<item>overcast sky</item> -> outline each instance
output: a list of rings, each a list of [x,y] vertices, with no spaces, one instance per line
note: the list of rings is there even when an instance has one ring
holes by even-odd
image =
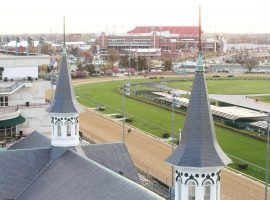
[[[270,33],[270,0],[179,0],[83,0],[78,0],[74,1],[64,0],[6,0],[1,2],[0,23],[0,34],[11,33],[39,33],[62,32],[62,16],[66,15],[67,33],[74,33],[99,32],[103,31],[114,32],[122,32],[130,29],[137,25],[197,25],[198,13],[198,5],[202,4],[202,20],[203,30],[207,32],[246,33]]]

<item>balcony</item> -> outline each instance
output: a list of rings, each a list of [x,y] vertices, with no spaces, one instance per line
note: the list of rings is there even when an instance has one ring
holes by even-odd
[[[13,93],[23,87],[31,87],[32,85],[32,83],[27,81],[22,80],[20,81],[12,82],[8,83],[8,82],[4,84],[2,84],[0,85],[4,85],[0,87],[0,94],[4,95],[8,95]]]
[[[21,112],[16,105],[16,107],[11,106],[13,107],[0,107],[0,121],[14,118],[19,116]]]

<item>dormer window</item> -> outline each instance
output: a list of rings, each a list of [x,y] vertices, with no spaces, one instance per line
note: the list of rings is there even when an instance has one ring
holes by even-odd
[[[66,125],[67,131],[67,136],[71,136],[71,123],[69,121]]]

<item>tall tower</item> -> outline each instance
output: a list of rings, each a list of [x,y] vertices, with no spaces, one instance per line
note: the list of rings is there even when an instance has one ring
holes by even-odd
[[[204,73],[204,68],[202,62],[201,31],[201,10],[199,7],[199,48],[198,57],[194,80],[185,123],[181,136],[181,140],[179,146],[166,161],[175,168],[175,200],[220,200],[220,172],[225,166],[231,162],[231,161],[222,150],[217,142],[213,120],[212,114],[211,113]]]
[[[65,44],[65,17],[64,19],[64,28],[63,41],[64,39],[63,50],[61,60],[59,75],[55,93],[54,98],[50,106],[47,110],[51,116],[51,142],[52,146],[63,147],[67,147],[79,145],[79,107],[75,97],[73,88],[72,86],[70,73],[68,64],[66,47]]]

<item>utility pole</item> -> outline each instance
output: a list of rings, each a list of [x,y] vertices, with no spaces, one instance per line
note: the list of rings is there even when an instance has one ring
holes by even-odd
[[[123,84],[123,89],[122,104],[122,116],[123,120],[122,125],[122,141],[124,144],[125,140],[125,84]]]
[[[270,117],[270,113],[268,113],[267,124],[267,143],[266,158],[266,172],[265,187],[265,200],[268,200],[268,180],[269,176],[268,178],[269,174],[269,155],[270,157],[269,152],[269,129]]]
[[[172,92],[171,105],[172,113],[171,117],[172,123],[171,127],[172,131],[171,136],[171,150],[173,153],[174,149],[174,137],[175,127],[174,122],[175,118],[174,115],[174,111],[175,107],[179,105],[180,107],[180,101],[178,101],[177,97],[181,97],[179,96],[181,95],[174,92]],[[173,182],[171,183],[172,187],[170,188],[173,188],[174,184],[174,167],[172,165],[171,181]],[[170,192],[170,198],[172,194],[172,189]]]

